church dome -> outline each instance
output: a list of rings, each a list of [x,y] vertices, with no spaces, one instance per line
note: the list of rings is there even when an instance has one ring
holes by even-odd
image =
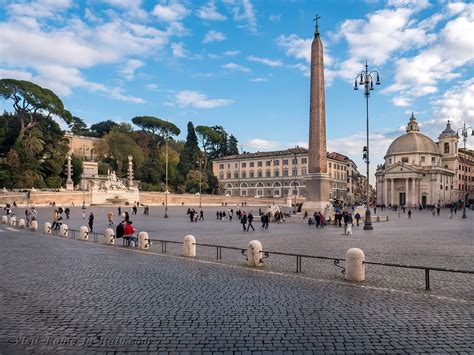
[[[406,153],[418,153],[439,154],[438,148],[435,142],[430,138],[420,133],[419,132],[419,127],[415,117],[414,117],[413,112],[406,129],[407,133],[399,137],[393,141],[389,147],[386,155],[389,156],[390,155]]]

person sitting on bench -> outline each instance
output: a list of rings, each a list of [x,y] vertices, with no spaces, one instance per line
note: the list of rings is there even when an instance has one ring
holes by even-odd
[[[127,241],[127,246],[134,247],[138,244],[138,239],[134,234],[136,231],[132,224],[133,222],[129,220],[130,221],[127,221],[124,227],[124,234],[123,238]]]

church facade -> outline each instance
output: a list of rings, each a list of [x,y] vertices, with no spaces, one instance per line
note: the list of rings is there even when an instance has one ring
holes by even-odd
[[[393,141],[389,147],[384,158],[384,164],[378,166],[376,172],[377,204],[388,206],[392,205],[411,207],[422,205],[444,205],[463,199],[463,195],[472,190],[472,178],[471,173],[473,165],[472,159],[464,165],[466,152],[458,150],[458,143],[459,137],[448,122],[446,128],[440,135],[437,142],[420,132],[419,126],[413,113],[406,127],[406,133]]]

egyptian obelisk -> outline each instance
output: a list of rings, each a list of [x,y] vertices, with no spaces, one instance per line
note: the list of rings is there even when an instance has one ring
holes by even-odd
[[[309,143],[308,148],[309,152],[308,175],[305,180],[306,186],[306,201],[303,206],[303,209],[309,211],[320,211],[324,213],[325,209],[330,206],[329,195],[331,188],[330,176],[327,171],[326,127],[325,108],[324,77],[323,46],[320,36],[318,22],[319,17],[315,16],[316,26],[311,49],[310,99],[310,110]]]

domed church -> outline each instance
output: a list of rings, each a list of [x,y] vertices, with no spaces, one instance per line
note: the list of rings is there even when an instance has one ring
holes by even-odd
[[[413,112],[406,128],[406,134],[395,139],[390,145],[384,158],[385,163],[378,166],[376,172],[377,204],[387,206],[392,205],[411,207],[422,205],[444,205],[458,200],[458,195],[454,193],[458,151],[458,137],[456,133],[451,127],[449,120],[446,128],[439,137],[439,141],[435,142],[421,132]]]

